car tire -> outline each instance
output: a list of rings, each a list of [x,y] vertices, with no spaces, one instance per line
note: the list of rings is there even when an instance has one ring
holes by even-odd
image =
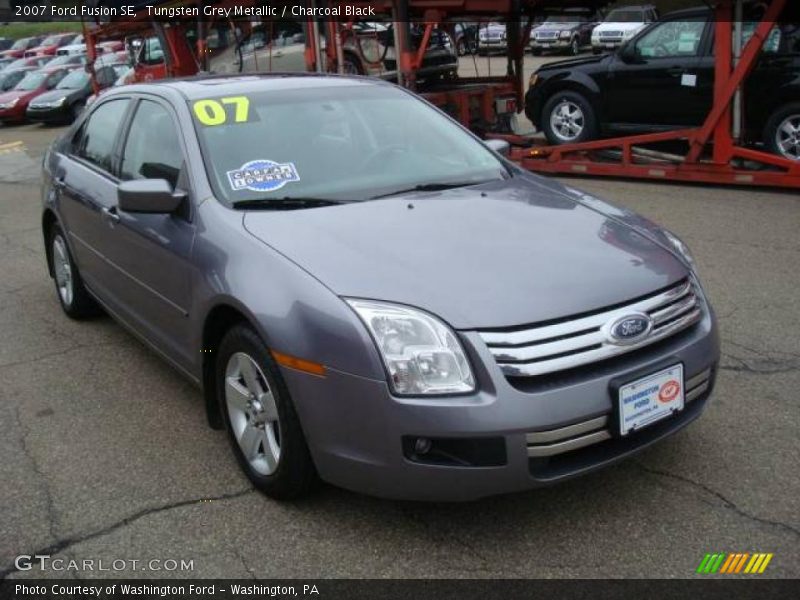
[[[266,495],[279,500],[288,500],[298,498],[308,493],[319,480],[292,400],[277,365],[260,336],[248,325],[240,324],[231,328],[223,338],[217,351],[216,370],[216,395],[231,445],[237,461],[253,485]]]
[[[467,53],[467,46],[466,41],[462,38],[457,39],[456,46],[456,50],[459,57],[465,56]]]
[[[764,134],[764,142],[769,151],[785,158],[800,161],[800,103],[791,103],[781,107],[773,113],[766,123]]]
[[[562,91],[554,94],[548,99],[543,108],[541,122],[543,130],[550,144],[555,145],[578,143],[596,139],[598,130],[596,114],[590,102],[582,94],[572,91]]]
[[[58,225],[53,225],[48,235],[48,250],[51,262],[53,277],[59,302],[65,314],[72,319],[80,320],[95,316],[102,312],[98,304],[85,288],[78,269],[72,258],[64,233]]]
[[[576,36],[571,42],[569,51],[571,56],[578,56],[580,53],[580,49],[581,49],[579,40]]]

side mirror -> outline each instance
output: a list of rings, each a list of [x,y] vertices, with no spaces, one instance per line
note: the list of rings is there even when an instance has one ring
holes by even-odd
[[[123,211],[135,213],[154,213],[167,214],[175,212],[179,207],[186,197],[186,193],[182,191],[174,191],[168,182],[164,179],[139,179],[122,182],[118,187],[118,208]]]
[[[635,63],[640,61],[640,57],[635,44],[631,41],[622,46],[619,51],[619,56],[623,62],[631,64]]]
[[[485,145],[491,150],[505,157],[508,157],[510,153],[511,147],[510,143],[508,141],[500,139],[489,139],[484,141]]]

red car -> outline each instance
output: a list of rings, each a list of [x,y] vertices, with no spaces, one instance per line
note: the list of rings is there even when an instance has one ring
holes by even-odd
[[[76,37],[75,33],[66,33],[64,34],[54,34],[49,36],[42,40],[38,46],[29,48],[24,52],[24,56],[48,56],[55,55],[57,50],[61,47],[71,44]]]
[[[38,46],[43,37],[27,37],[18,39],[10,48],[0,53],[3,57],[22,58],[28,49]]]
[[[31,100],[49,90],[54,88],[57,83],[73,69],[63,67],[45,68],[28,73],[13,89],[0,95],[0,122],[7,123],[20,123],[25,121],[26,110]]]

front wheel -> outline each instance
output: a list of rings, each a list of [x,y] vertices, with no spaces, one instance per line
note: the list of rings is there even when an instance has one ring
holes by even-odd
[[[783,107],[775,112],[770,118],[765,128],[764,140],[765,144],[770,151],[785,158],[796,161],[800,161],[800,103],[794,103]]]
[[[297,498],[308,492],[316,480],[316,473],[294,405],[276,363],[258,334],[247,325],[236,325],[225,335],[218,350],[216,367],[217,397],[233,450],[239,464],[254,486],[270,497],[282,500]]]
[[[554,145],[577,143],[591,140],[597,138],[597,122],[594,109],[588,100],[578,92],[565,91],[554,94],[545,104],[542,115],[542,127],[549,142]]]
[[[570,46],[570,54],[573,56],[578,56],[580,53],[580,43],[578,39],[579,38],[573,38],[573,39]]]

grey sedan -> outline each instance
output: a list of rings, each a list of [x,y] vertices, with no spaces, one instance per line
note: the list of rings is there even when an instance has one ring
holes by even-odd
[[[107,92],[51,147],[44,160],[42,225],[49,269],[61,306],[70,318],[85,318],[105,310],[202,389],[209,425],[226,429],[239,464],[255,486],[274,498],[298,498],[320,480],[378,496],[432,500],[465,500],[552,483],[608,465],[678,431],[704,412],[714,383],[720,352],[715,320],[686,246],[669,232],[628,211],[518,168],[503,156],[508,146],[479,139],[420,98],[391,84],[354,77],[303,75],[191,79],[120,87]]]

